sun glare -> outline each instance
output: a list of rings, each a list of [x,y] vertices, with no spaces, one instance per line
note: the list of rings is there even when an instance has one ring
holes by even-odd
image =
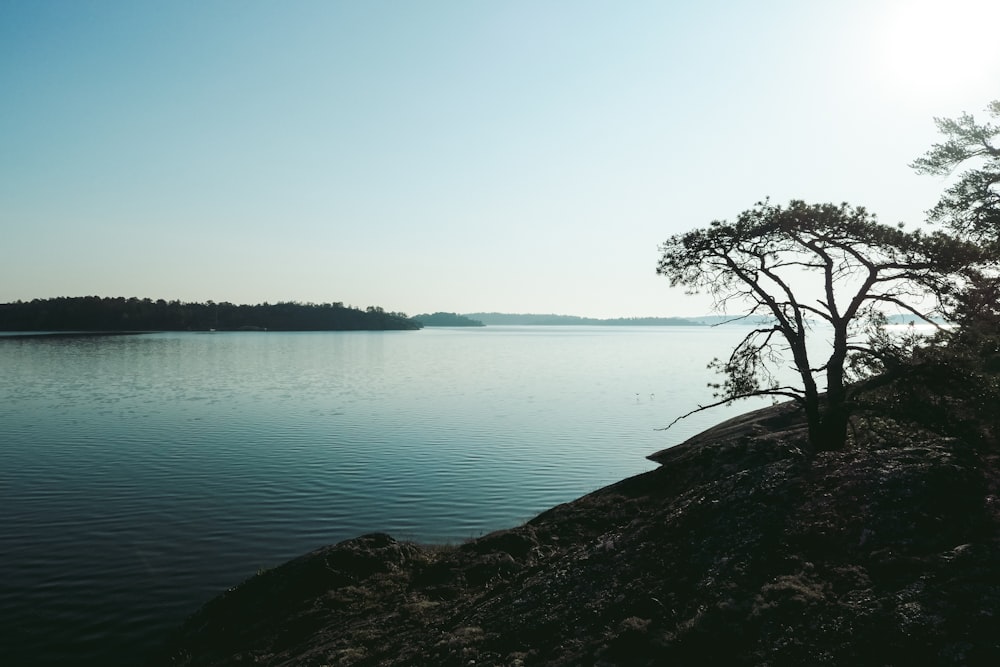
[[[886,77],[885,85],[900,92],[921,95],[939,95],[943,93],[959,93],[977,86],[995,88],[1000,81],[1000,53],[994,32],[1000,21],[1000,3],[996,0],[955,0],[948,2],[929,0],[909,0],[892,3],[881,18],[875,38],[880,59],[879,74]]]

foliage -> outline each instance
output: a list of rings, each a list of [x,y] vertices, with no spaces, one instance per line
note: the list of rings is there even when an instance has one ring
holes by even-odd
[[[853,388],[848,386],[848,365],[857,375],[867,368],[859,359],[874,359],[887,364],[894,353],[875,334],[885,323],[883,311],[893,309],[929,322],[941,312],[941,300],[954,292],[960,275],[981,257],[978,248],[941,233],[923,234],[881,224],[863,208],[830,204],[811,205],[794,200],[785,208],[765,201],[740,214],[735,222],[715,221],[709,227],[674,236],[662,244],[657,273],[666,276],[673,285],[712,295],[716,311],[727,313],[732,305],[741,307],[741,314],[733,319],[767,316],[773,323],[752,328],[726,360],[714,360],[710,366],[723,374],[723,382],[714,385],[716,402],[699,410],[752,396],[765,395],[795,399],[805,410],[811,443],[815,449],[838,449],[845,445]],[[817,323],[829,327],[829,357],[815,364],[808,342]],[[799,384],[780,384],[774,370],[788,355],[799,377]],[[820,381],[825,379],[825,393],[821,393]]]
[[[905,361],[876,377],[872,390],[864,395],[863,405],[867,413],[899,425],[908,424],[943,435],[982,445],[995,445],[1000,434],[1000,415],[995,408],[1000,402],[1000,328],[958,327],[943,330],[928,344],[917,346]]]
[[[897,380],[873,396],[880,410],[890,416],[908,418],[932,429],[974,440],[993,442],[1000,433],[1000,417],[995,409],[1000,400],[1000,281],[997,264],[1000,248],[1000,124],[978,123],[972,115],[964,113],[956,119],[935,118],[935,122],[944,139],[910,165],[920,173],[950,177],[959,167],[965,167],[928,215],[931,222],[941,223],[959,236],[977,243],[983,248],[978,262],[967,274],[963,285],[949,294],[945,306],[952,328],[941,332],[930,343],[915,348],[902,364],[881,370]],[[988,105],[988,115],[1000,120],[1000,99]]]
[[[66,297],[0,304],[0,331],[71,331],[238,330],[361,330],[416,329],[421,326],[401,313],[391,313],[377,307],[370,307],[365,311],[338,303],[306,304],[283,302],[275,304],[239,305],[226,302],[186,303],[172,301],[117,297],[109,298],[91,297]]]
[[[481,321],[469,318],[455,313],[443,312],[436,312],[432,314],[421,314],[413,317],[413,319],[428,327],[481,327],[485,326]]]
[[[910,164],[918,173],[942,176],[951,175],[960,165],[972,163],[945,192],[941,199],[928,213],[930,221],[942,223],[960,235],[976,240],[997,243],[1000,238],[1000,130],[1000,124],[978,123],[972,115],[964,113],[956,119],[936,118],[935,123],[946,140],[933,146],[924,156]],[[1000,100],[995,100],[987,108],[989,115],[1000,120]]]

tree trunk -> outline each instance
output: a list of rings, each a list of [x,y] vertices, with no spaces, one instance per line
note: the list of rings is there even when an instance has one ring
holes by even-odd
[[[815,394],[810,395],[808,391],[805,399],[804,406],[806,415],[809,445],[815,452],[821,449],[823,427],[818,398]]]
[[[849,422],[849,411],[846,399],[846,391],[842,385],[820,396],[813,385],[811,392],[807,391],[804,403],[807,421],[809,442],[814,452],[825,451],[839,451],[846,447]]]
[[[821,396],[812,373],[808,370],[810,366],[803,336],[792,340],[792,336],[788,336],[795,361],[803,383],[804,395],[804,407],[806,415],[809,443],[813,451],[836,451],[844,448],[847,435],[847,426],[846,393],[843,381],[843,361],[846,355],[846,334],[835,338],[842,343],[842,349],[834,352],[841,355],[835,369],[827,373],[828,388],[826,394]],[[830,368],[835,360],[831,358]]]
[[[849,414],[847,403],[847,392],[844,380],[844,367],[847,355],[847,321],[835,323],[833,351],[826,367],[827,390],[824,398],[820,422],[819,439],[814,444],[816,451],[835,451],[844,449],[847,441]]]
[[[838,451],[845,448],[847,439],[849,415],[843,400],[835,405],[830,403],[828,394],[828,400],[820,420],[820,424],[817,431],[818,439],[813,442],[814,451]]]

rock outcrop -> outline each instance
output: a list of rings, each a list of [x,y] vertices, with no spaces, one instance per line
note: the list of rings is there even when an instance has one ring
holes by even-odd
[[[453,547],[427,547],[373,534],[324,548],[259,575],[215,599],[190,618],[157,665],[707,665],[1000,665],[1000,478],[997,455],[956,440],[917,434],[903,442],[874,442],[847,451],[805,456],[802,428],[794,413],[780,407],[750,413],[651,457],[662,466],[547,511],[526,524]]]

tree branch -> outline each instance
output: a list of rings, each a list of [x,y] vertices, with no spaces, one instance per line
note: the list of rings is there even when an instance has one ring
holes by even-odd
[[[659,431],[664,431],[668,430],[678,422],[695,414],[717,407],[729,404],[737,400],[755,397],[768,396],[782,396],[801,403],[803,398],[801,394],[790,391],[782,390],[766,390],[764,391],[735,395],[697,408],[676,418],[665,427],[653,429]]]

